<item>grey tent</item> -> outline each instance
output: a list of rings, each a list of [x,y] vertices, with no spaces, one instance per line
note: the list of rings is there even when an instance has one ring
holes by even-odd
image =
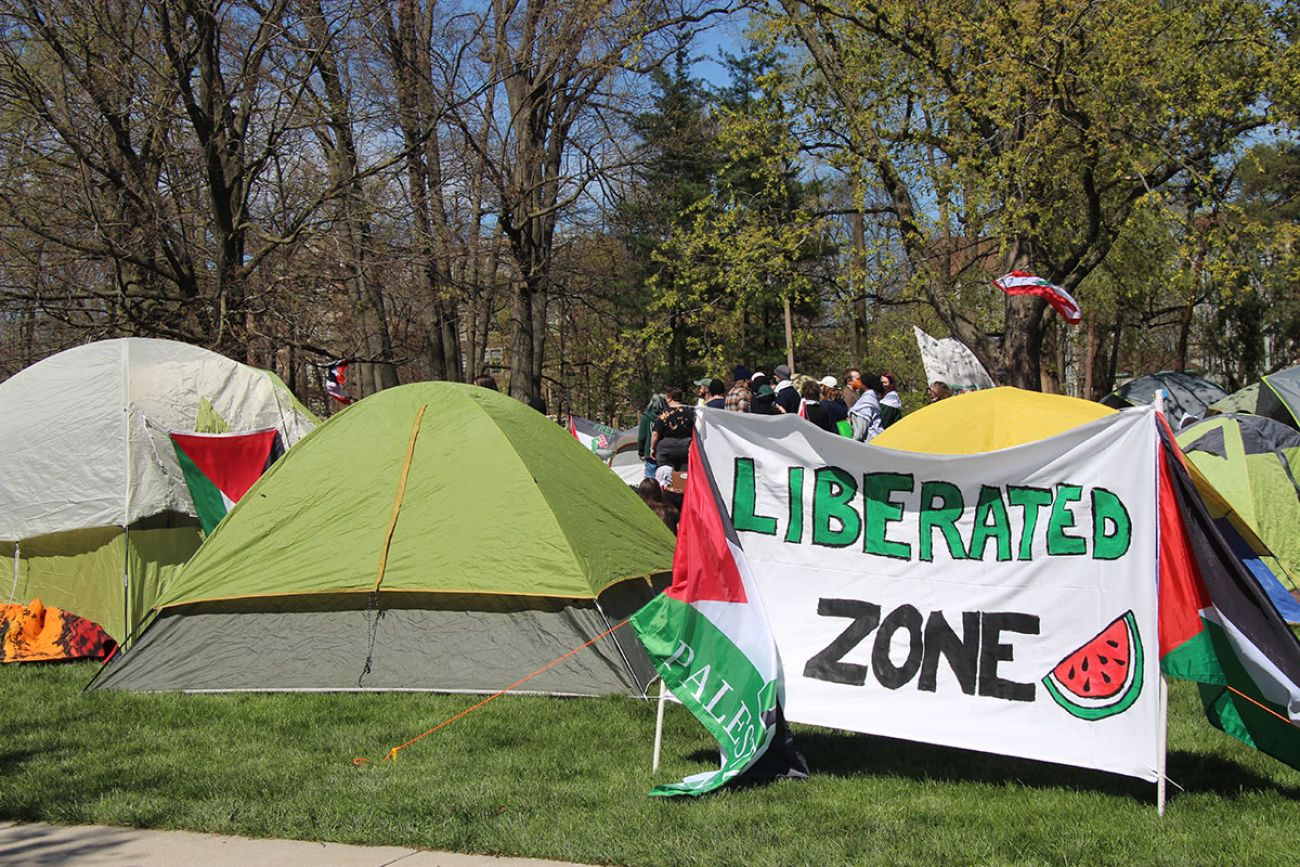
[[[1152,404],[1157,391],[1163,389],[1165,393],[1165,414],[1176,430],[1206,416],[1209,405],[1227,396],[1224,390],[1210,381],[1195,375],[1176,371],[1163,371],[1140,377],[1116,389],[1112,393],[1101,399],[1102,404],[1118,409],[1131,406]]]

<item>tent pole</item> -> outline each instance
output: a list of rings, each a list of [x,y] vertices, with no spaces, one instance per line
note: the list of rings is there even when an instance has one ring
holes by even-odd
[[[1159,691],[1158,696],[1159,710],[1158,747],[1159,763],[1157,785],[1157,802],[1158,816],[1163,818],[1165,814],[1167,793],[1167,745],[1168,701],[1168,685],[1163,673],[1159,679]]]
[[[657,773],[660,761],[664,718],[667,692],[664,683],[661,677],[657,709],[652,762],[652,773]]]
[[[132,632],[130,593],[130,576],[129,529],[130,520],[132,472],[130,408],[131,404],[129,340],[123,340],[122,345],[122,405],[125,453],[125,477],[123,515],[122,520],[124,549],[123,572],[123,592],[124,614],[123,635],[129,637]]]
[[[623,649],[617,633],[609,635],[618,650],[626,671],[629,677],[638,689],[642,689],[643,697],[648,691],[650,684],[645,688],[641,688],[635,670]],[[594,605],[606,627],[612,633],[615,628],[601,606],[598,599],[593,599]]]
[[[9,595],[9,602],[17,602],[15,595],[20,573],[20,552],[21,542],[15,540],[13,562],[13,581]]]
[[[123,641],[124,645],[128,642],[133,631],[131,624],[130,583],[129,576],[130,572],[129,527],[124,525],[123,530],[124,555],[122,584],[123,588],[124,614],[124,633],[126,637]]]

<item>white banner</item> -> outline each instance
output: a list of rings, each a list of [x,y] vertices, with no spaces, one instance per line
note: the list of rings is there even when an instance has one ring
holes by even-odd
[[[802,419],[701,410],[696,434],[768,613],[784,669],[787,717],[791,721],[1092,768],[1155,780],[1159,763],[1158,665],[1156,615],[1156,431],[1153,411],[1122,412],[1039,443],[973,456],[931,456],[867,446],[823,432]]]
[[[993,388],[995,383],[973,352],[961,341],[951,338],[934,338],[914,325],[914,333],[922,359],[928,383],[943,382],[954,392]]]

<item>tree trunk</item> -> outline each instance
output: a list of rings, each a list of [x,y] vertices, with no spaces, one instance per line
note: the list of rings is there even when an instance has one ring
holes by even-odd
[[[398,122],[402,132],[416,238],[416,254],[423,285],[425,346],[430,378],[462,380],[458,331],[452,294],[449,245],[442,186],[443,178],[436,126],[439,107],[433,87],[427,44],[429,21],[418,16],[414,0],[398,0],[396,20],[385,10],[383,46],[394,76]]]
[[[870,306],[867,289],[865,236],[863,215],[855,210],[849,217],[854,264],[857,280],[851,280],[850,289],[853,331],[852,364],[859,364],[868,355],[868,329]],[[856,296],[860,291],[861,303],[856,303]]]
[[[535,301],[539,293],[527,278],[518,281],[513,292],[510,327],[510,344],[511,364],[509,394],[520,400],[527,401],[539,396],[533,378],[533,373],[536,367],[536,347],[533,336],[535,316]]]
[[[1099,396],[1095,392],[1095,385],[1099,378],[1099,363],[1102,356],[1102,343],[1098,333],[1098,328],[1095,317],[1088,316],[1084,325],[1086,332],[1086,341],[1083,388],[1082,393],[1083,398],[1089,400],[1097,400]]]
[[[1041,390],[1042,317],[1047,302],[1032,296],[1009,296],[1006,300],[1005,331],[995,370],[988,371],[997,385],[1009,385],[1028,390]]]
[[[790,370],[792,376],[796,373],[792,313],[792,301],[788,291],[783,298],[783,312],[786,354],[786,363]]]
[[[1181,311],[1176,352],[1173,369],[1181,373],[1187,369],[1190,335],[1196,303],[1195,298],[1188,301]]]
[[[326,123],[332,134],[327,150],[333,185],[341,190],[343,250],[349,296],[357,328],[353,352],[362,360],[354,366],[354,396],[360,398],[399,384],[393,353],[393,345],[385,311],[385,299],[378,283],[369,279],[372,232],[366,213],[364,190],[358,174],[358,160],[352,126],[350,106],[343,88],[333,40],[320,0],[300,0],[300,6],[326,98]]]

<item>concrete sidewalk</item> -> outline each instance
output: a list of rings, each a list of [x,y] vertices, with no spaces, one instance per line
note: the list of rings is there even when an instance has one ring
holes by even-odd
[[[63,826],[40,823],[22,824],[0,821],[0,865],[7,867],[45,867],[49,865],[75,865],[79,867],[172,867],[178,865],[205,867],[243,867],[266,865],[277,867],[336,867],[382,867],[387,864],[408,867],[558,867],[568,862],[449,853],[398,847],[376,847],[314,842],[258,839],[177,831],[159,831],[103,826]]]

